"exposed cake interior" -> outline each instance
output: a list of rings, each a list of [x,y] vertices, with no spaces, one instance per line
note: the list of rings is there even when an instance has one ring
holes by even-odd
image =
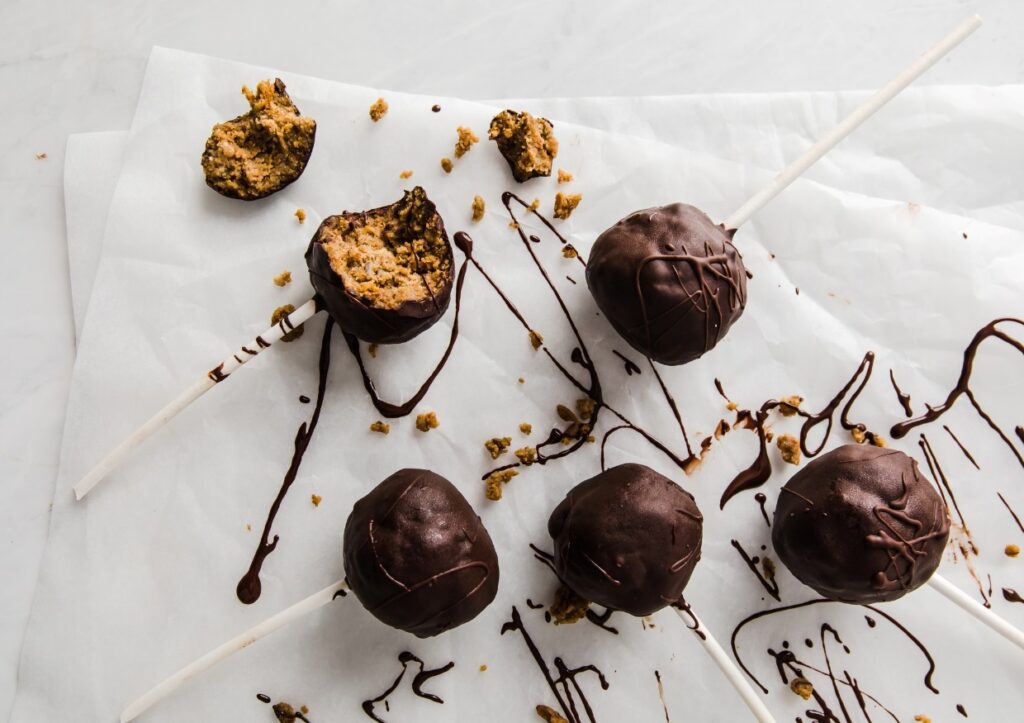
[[[452,273],[452,259],[440,218],[422,188],[417,186],[396,203],[365,213],[339,215],[327,220],[321,232],[321,243],[333,270],[342,280],[347,291],[377,308],[394,309],[407,302],[422,302],[432,298],[446,285]]]
[[[552,169],[552,162],[558,151],[558,142],[554,135],[551,123],[543,118],[537,118],[526,112],[519,113],[511,110],[503,110],[492,119],[489,129],[489,138],[496,141],[502,154],[510,164],[518,181],[538,176],[549,176]]]

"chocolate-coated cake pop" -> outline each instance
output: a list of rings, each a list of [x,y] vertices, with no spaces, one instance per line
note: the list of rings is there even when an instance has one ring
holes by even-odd
[[[320,301],[342,329],[364,341],[374,343],[398,343],[408,340],[429,328],[443,315],[449,303],[454,275],[453,253],[442,219],[422,188],[417,186],[395,203],[365,212],[347,212],[324,219],[310,243],[305,256],[311,281]]]
[[[548,531],[554,541],[555,567],[560,578],[569,588],[588,601],[637,616],[647,615],[678,601],[700,557],[702,537],[702,516],[692,496],[668,478],[641,464],[623,464],[606,470],[574,487],[554,510],[548,522]]]
[[[490,537],[470,504],[448,480],[428,470],[404,469],[391,475],[355,504],[344,529],[344,568],[349,586],[367,610],[384,623],[422,637],[434,636],[471,620],[489,605],[497,593],[499,576],[498,560]]]
[[[588,286],[598,306],[618,333],[637,350],[654,360],[669,365],[683,364],[701,356],[716,345],[742,313],[745,306],[747,273],[740,255],[731,242],[732,234],[693,206],[676,203],[638,211],[622,219],[598,237],[589,255],[586,274]]]
[[[899,451],[871,445],[844,445],[814,460],[792,477],[782,490],[774,514],[772,539],[777,555],[796,577],[826,598],[854,603],[873,603],[898,599],[926,582],[940,564],[949,533],[948,510],[930,482],[921,472],[916,461]]]

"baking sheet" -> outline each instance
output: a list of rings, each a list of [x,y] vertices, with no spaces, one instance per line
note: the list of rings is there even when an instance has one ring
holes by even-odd
[[[318,442],[314,444],[279,526],[287,538],[267,563],[264,600],[245,610],[230,595],[256,540],[241,521],[259,522],[287,460],[288,439],[305,412],[293,399],[313,386],[314,327],[295,349],[276,350],[197,406],[148,445],[84,506],[70,505],[69,487],[102,448],[132,426],[139,407],[155,406],[193,372],[263,326],[251,309],[275,301],[269,279],[283,263],[296,267],[314,216],[296,241],[286,234],[296,202],[318,213],[374,205],[398,195],[397,174],[379,171],[420,151],[424,169],[446,152],[459,122],[484,127],[489,109],[444,100],[461,115],[429,114],[423,100],[389,94],[393,124],[386,144],[370,143],[365,111],[375,92],[287,77],[294,98],[323,125],[327,110],[352,121],[334,149],[322,136],[304,179],[255,212],[262,225],[205,193],[193,159],[212,120],[232,115],[233,89],[266,71],[158,50],[149,70],[81,349],[50,547],[22,669],[17,715],[61,717],[71,706],[107,717],[129,698],[206,648],[337,576],[340,527],[352,499],[399,464],[426,464],[448,474],[479,508],[502,552],[503,584],[499,600],[474,624],[429,644],[380,627],[347,601],[230,661],[153,713],[153,720],[175,720],[192,710],[242,718],[256,686],[344,719],[358,714],[358,701],[383,690],[397,668],[393,655],[407,646],[433,664],[456,659],[456,669],[436,681],[446,707],[406,698],[396,701],[395,716],[460,720],[496,710],[520,720],[536,702],[550,702],[519,641],[496,634],[512,602],[549,598],[554,583],[524,547],[528,539],[544,545],[543,520],[568,486],[598,469],[594,452],[521,475],[501,503],[486,505],[476,478],[486,469],[480,419],[510,433],[519,420],[551,425],[554,403],[572,396],[531,350],[479,278],[469,278],[463,342],[425,404],[438,410],[443,426],[423,439],[406,423],[383,440],[363,432],[373,414],[343,353],[339,353]],[[751,308],[723,346],[700,362],[667,374],[693,430],[706,432],[723,411],[710,381],[718,375],[736,399],[755,404],[767,395],[800,392],[819,403],[844,381],[869,345],[919,398],[936,398],[955,375],[961,344],[991,314],[1019,309],[1019,237],[1013,231],[975,222],[970,231],[978,246],[962,244],[966,219],[925,208],[858,196],[804,181],[742,231],[742,247],[754,274]],[[585,202],[568,226],[581,250],[604,227],[631,209],[683,196],[721,217],[737,205],[768,174],[710,157],[559,125],[565,165],[577,174]],[[587,687],[599,719],[661,714],[652,668],[665,672],[669,710],[700,710],[704,720],[739,720],[745,713],[674,618],[661,616],[652,630],[626,619],[617,639],[590,627],[548,629],[536,613],[523,613],[543,649],[572,663],[595,662],[609,674],[610,691]],[[928,591],[896,606],[939,658],[943,696],[935,698],[912,677],[895,679],[870,662],[886,655],[904,672],[916,663],[902,642],[869,635],[857,609],[834,606],[823,617],[849,625],[850,648],[868,662],[860,683],[908,715],[963,702],[974,717],[1007,703],[978,696],[958,647],[984,650],[986,691],[1007,688],[1013,656]],[[731,534],[754,546],[767,535],[749,495],[718,515],[713,504],[730,475],[747,462],[754,439],[734,436],[715,450],[699,473],[686,481],[708,518],[705,556],[688,595],[721,638],[742,615],[762,607],[758,588],[727,542]],[[541,330],[556,325],[549,301],[532,297],[537,284],[493,200],[489,219],[474,231],[481,260],[500,276]],[[565,283],[589,339],[625,410],[667,431],[666,414],[646,376],[626,380],[609,350],[626,348],[588,310],[586,293]],[[480,162],[477,171],[427,176],[449,224],[475,191],[493,199],[510,181],[494,151],[481,146],[463,160]],[[858,409],[882,427],[898,412],[891,392],[876,378]],[[979,495],[974,526],[1001,539],[1009,533],[1004,517]],[[649,449],[621,438],[610,443],[611,457],[637,458],[672,473]],[[1015,471],[975,423],[975,453],[1010,477]],[[390,459],[355,459],[339,450],[350,439],[379,446]],[[800,701],[774,682],[770,703],[779,715],[800,710]],[[341,160],[357,148],[374,155],[355,175]],[[409,132],[438,141],[431,149],[398,148]],[[809,593],[783,575],[783,600],[805,599]],[[302,495],[313,487],[331,490],[315,511]],[[419,347],[428,358],[446,334],[438,328]],[[750,643],[763,677],[772,671],[759,643]],[[816,625],[810,615],[792,622],[788,638]],[[471,405],[459,399],[466,377],[478,382]],[[396,354],[379,371],[390,381],[402,370]],[[887,253],[892,263],[875,268],[864,248]],[[985,560],[997,578],[1007,565],[994,554]],[[549,242],[545,263],[566,263]],[[169,298],[177,283],[187,283],[188,298]],[[928,311],[894,319],[891,307]],[[69,586],[80,593],[74,607],[61,592]],[[231,262],[245,244],[246,270]],[[520,373],[528,380],[521,390],[507,380]],[[941,299],[930,296],[939,278],[945,286]],[[774,262],[762,242],[770,229]],[[203,112],[181,111],[187,97]],[[152,353],[179,341],[172,355]],[[553,184],[530,184],[553,196]],[[156,225],[144,204],[156,204]],[[993,554],[1001,545],[979,540]]]

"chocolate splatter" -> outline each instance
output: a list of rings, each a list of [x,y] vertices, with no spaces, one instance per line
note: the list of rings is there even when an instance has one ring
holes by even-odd
[[[664,687],[662,679],[658,670],[654,670],[654,674],[656,679],[659,697],[663,710],[666,723],[671,723],[664,692]]]
[[[895,379],[893,370],[890,369],[889,375],[892,386],[897,396],[899,402],[904,412],[906,417],[911,418],[913,414],[911,403],[911,396],[900,389]]]
[[[771,527],[771,522],[768,514],[766,508],[767,496],[763,493],[755,493],[754,499],[758,504],[762,515],[767,526]]]
[[[414,676],[411,686],[412,692],[419,697],[440,704],[445,703],[439,696],[422,690],[422,686],[429,680],[450,670],[454,667],[454,662],[450,662],[443,666],[433,669],[427,669],[423,660],[409,651],[404,651],[399,654],[398,659],[402,666],[402,670],[387,689],[375,698],[361,702],[362,708],[365,714],[378,723],[386,722],[375,714],[374,708],[377,703],[384,702],[387,710],[387,698],[397,689],[407,672],[409,663],[417,663],[420,671]]]
[[[612,353],[619,357],[624,363],[624,367],[627,375],[632,376],[634,373],[640,375],[642,371],[633,361],[618,351],[612,349]]]
[[[1012,603],[1020,603],[1024,604],[1024,598],[1014,589],[1002,587],[1002,594],[1005,601]]]
[[[962,704],[957,704],[956,707],[957,712],[961,715],[967,719],[968,715],[965,708]]]
[[[778,583],[774,576],[774,565],[766,566],[763,572],[758,563],[762,562],[759,556],[751,556],[747,553],[738,540],[732,539],[731,544],[737,551],[748,567],[768,593],[772,597],[777,601],[781,601]],[[769,569],[772,571],[770,575],[768,573]]]

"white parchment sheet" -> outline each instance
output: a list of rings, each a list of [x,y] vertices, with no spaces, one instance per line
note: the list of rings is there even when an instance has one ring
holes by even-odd
[[[261,328],[274,305],[305,300],[305,281],[278,290],[269,279],[284,267],[301,273],[301,253],[319,218],[344,208],[367,208],[399,197],[398,171],[409,168],[437,201],[450,229],[468,227],[468,200],[477,192],[489,200],[488,219],[471,229],[479,255],[561,357],[569,356],[565,331],[497,202],[512,179],[491,145],[478,146],[445,177],[436,160],[449,152],[459,123],[484,132],[491,109],[444,99],[439,115],[428,112],[433,100],[388,94],[393,110],[378,126],[370,125],[365,110],[379,92],[286,75],[295,102],[320,123],[314,158],[302,180],[262,205],[240,205],[215,196],[204,187],[196,159],[212,122],[239,113],[238,87],[273,71],[158,50],[152,59],[110,216],[108,236],[81,344],[49,549],[23,660],[15,720],[112,719],[123,703],[202,651],[340,575],[339,534],[352,500],[399,466],[426,465],[450,477],[479,509],[502,557],[502,588],[496,603],[470,625],[427,643],[378,625],[349,597],[234,658],[153,711],[150,720],[178,720],[198,712],[232,721],[267,716],[255,692],[305,703],[324,720],[360,719],[359,701],[381,692],[397,672],[396,653],[410,648],[433,666],[455,659],[457,667],[432,683],[444,707],[399,692],[392,699],[391,720],[527,719],[534,704],[553,701],[519,637],[497,634],[515,603],[548,660],[559,654],[570,665],[594,663],[609,675],[609,691],[582,679],[599,720],[663,717],[653,670],[663,672],[666,705],[676,719],[743,720],[746,712],[673,615],[657,615],[653,629],[616,615],[617,638],[586,624],[553,629],[524,600],[549,600],[555,581],[530,555],[527,541],[545,547],[546,515],[571,485],[598,470],[596,449],[519,476],[498,504],[484,501],[479,477],[489,466],[481,441],[528,420],[541,430],[555,423],[554,405],[576,396],[531,347],[493,294],[472,271],[467,286],[462,341],[422,408],[436,410],[442,425],[424,438],[407,419],[382,438],[365,431],[376,415],[338,344],[321,428],[276,527],[283,540],[264,568],[264,597],[248,609],[232,598],[290,454],[291,435],[310,410],[296,399],[313,391],[319,322],[313,322],[301,342],[269,352],[189,411],[143,448],[82,506],[70,502],[70,486],[98,455],[209,363]],[[724,411],[711,381],[718,376],[736,401],[751,406],[768,396],[801,393],[818,408],[845,382],[867,348],[878,352],[878,370],[856,409],[870,427],[885,428],[901,414],[884,373],[891,366],[918,406],[941,398],[955,378],[962,349],[975,329],[997,315],[1021,314],[1019,233],[946,213],[799,182],[737,236],[754,277],[749,310],[722,345],[702,361],[665,373],[694,435],[708,432]],[[773,689],[768,700],[778,716],[801,715],[806,706],[779,683],[765,649],[816,637],[822,619],[838,626],[851,651],[837,662],[902,719],[954,716],[957,702],[982,721],[1020,708],[1011,684],[1017,654],[927,589],[887,608],[923,639],[938,661],[936,697],[920,683],[927,666],[910,643],[883,624],[869,630],[859,609],[833,605],[787,614],[745,632],[739,643],[754,671]],[[597,232],[634,208],[684,198],[723,218],[770,174],[710,156],[559,124],[560,164],[575,174],[585,202],[564,228],[584,254]],[[678,479],[695,494],[707,518],[705,553],[687,595],[719,637],[726,639],[738,619],[772,604],[728,543],[734,537],[755,551],[769,534],[749,493],[716,512],[721,487],[751,458],[755,439],[738,431],[716,446],[697,475],[685,479],[645,444],[620,436],[609,443],[610,462],[639,459]],[[1015,528],[995,497],[997,487],[1014,503],[1022,471],[969,410],[959,408],[947,420],[982,463],[976,473],[941,430],[928,430],[983,554],[977,564],[999,584],[1012,584],[1013,566],[998,555]],[[679,448],[649,374],[627,378],[611,350],[629,351],[594,313],[585,287],[564,282],[565,295],[601,368],[610,401]],[[405,347],[384,349],[374,370],[390,397],[411,391],[442,347],[451,315],[435,329]],[[979,365],[979,394],[996,417],[1010,424],[1022,390],[1013,357],[992,350]],[[580,269],[546,235],[538,251],[547,267],[582,280]],[[783,602],[800,602],[813,594],[781,573]],[[554,181],[534,181],[520,191],[550,204]],[[966,589],[972,584],[958,565],[943,570]],[[766,487],[771,506],[785,468]],[[303,227],[291,215],[298,205],[311,215]],[[1017,610],[995,601],[1011,619]]]

